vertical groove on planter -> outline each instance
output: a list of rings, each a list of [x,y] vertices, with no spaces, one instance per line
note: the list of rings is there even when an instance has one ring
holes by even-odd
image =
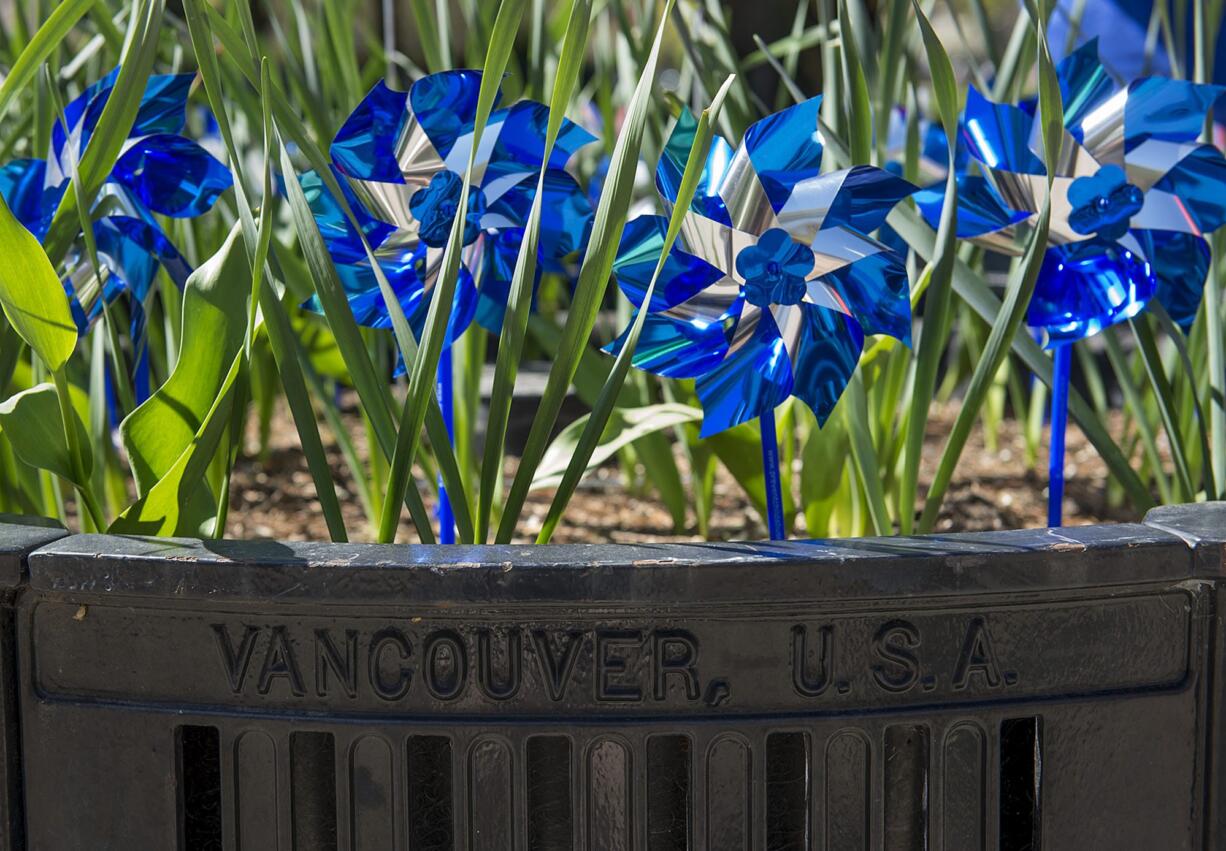
[[[509,747],[501,740],[485,739],[473,744],[469,756],[470,764],[469,771],[470,793],[468,825],[470,832],[469,845],[470,851],[505,851],[512,846],[513,826],[513,782],[512,759]]]
[[[452,768],[452,741],[446,736],[414,735],[409,737],[407,744],[408,788],[408,822],[409,846],[417,851],[451,851],[454,846],[453,818],[454,814],[454,798]]]
[[[706,813],[707,851],[750,851],[751,821],[752,763],[748,745],[740,737],[720,736],[709,745],[706,756],[707,807]]]
[[[337,847],[337,818],[335,768],[335,740],[333,734],[322,732],[294,732],[290,737],[291,804],[293,812],[293,851],[328,851]]]
[[[625,745],[616,741],[604,740],[596,743],[589,751],[588,764],[586,815],[588,830],[587,841],[589,851],[631,851],[632,843],[630,756]]]
[[[1041,841],[1042,728],[1040,719],[1034,716],[1002,720],[1000,731],[1000,806],[999,821],[1000,851],[1040,851]]]
[[[830,851],[868,851],[870,836],[870,745],[863,732],[856,730],[844,730],[831,738],[826,747],[826,848]]]
[[[647,805],[648,851],[687,851],[690,843],[691,801],[690,783],[691,771],[691,744],[688,737],[681,735],[654,735],[647,739]]]
[[[278,848],[277,825],[278,800],[276,747],[271,737],[263,731],[252,730],[241,733],[234,741],[234,807],[239,851],[270,851]]]
[[[352,837],[352,851],[380,851],[395,847],[394,788],[394,773],[392,751],[387,741],[380,736],[366,735],[356,740],[350,751],[349,791]]]
[[[810,776],[808,736],[802,732],[776,732],[766,736],[766,851],[807,851],[811,844],[809,820],[810,800]]]
[[[944,741],[942,824],[945,851],[960,851],[967,848],[981,848],[985,846],[986,794],[986,775],[985,771],[986,751],[983,733],[978,726],[965,721],[953,727],[947,734]]]
[[[885,727],[883,761],[884,851],[908,851],[928,846],[930,735],[927,726],[898,724]]]
[[[211,726],[180,726],[177,732],[177,751],[180,825],[179,831],[182,851],[220,851],[222,844],[220,743],[218,728]]]
[[[529,848],[533,851],[572,851],[573,841],[571,742],[566,736],[532,736],[526,743],[527,805]]]

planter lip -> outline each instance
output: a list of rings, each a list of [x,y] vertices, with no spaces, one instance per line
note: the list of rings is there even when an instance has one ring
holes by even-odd
[[[911,537],[739,543],[463,546],[342,544],[73,535],[52,542],[29,555],[30,584],[34,589],[54,593],[240,602],[366,605],[394,602],[451,606],[534,603],[560,605],[613,603],[675,605],[691,602],[788,604],[803,601],[870,599],[1088,587],[1129,583],[1176,583],[1221,575],[1221,559],[1195,557],[1189,542],[1169,525],[1122,524],[994,532],[945,534]],[[1211,510],[1225,518],[1226,503]]]
[[[12,589],[21,584],[26,575],[26,558],[32,551],[66,535],[67,531],[56,521],[41,517],[13,515],[0,513],[0,589]]]

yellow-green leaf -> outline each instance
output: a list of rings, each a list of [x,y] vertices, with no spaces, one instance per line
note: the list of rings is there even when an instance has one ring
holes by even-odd
[[[78,335],[63,285],[38,241],[13,215],[4,200],[0,198],[0,282],[0,306],[11,325],[52,372],[61,369],[74,351]]]
[[[83,481],[77,481],[54,384],[44,383],[16,394],[0,404],[0,430],[7,438],[18,458],[30,466],[44,470],[82,487],[87,486],[91,470],[88,455],[84,457]],[[79,438],[79,445],[87,445],[89,438],[81,419],[88,409],[88,398],[74,386],[71,393],[75,424]]]
[[[225,385],[232,363],[243,346],[252,279],[250,266],[240,239],[240,226],[236,223],[220,250],[190,276],[184,291],[182,319],[183,335],[176,367],[164,385],[122,422],[121,434],[137,484],[138,494],[143,497],[171,470],[197,436]],[[192,501],[193,509],[187,513],[202,521],[217,507],[202,480],[197,479],[178,496],[185,503]]]

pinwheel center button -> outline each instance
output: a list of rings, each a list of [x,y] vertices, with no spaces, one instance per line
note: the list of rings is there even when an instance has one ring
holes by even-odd
[[[1144,193],[1136,186],[1128,182],[1125,171],[1115,164],[1101,167],[1094,176],[1077,178],[1069,186],[1068,199],[1072,209],[1069,218],[1069,225],[1075,232],[1088,236],[1096,235],[1111,240],[1119,239],[1128,231],[1131,218],[1140,211],[1144,203]]]
[[[796,241],[782,228],[772,228],[761,235],[757,243],[741,250],[736,258],[736,269],[744,280],[744,296],[749,303],[764,308],[772,304],[791,305],[799,303],[806,293],[806,278],[814,267],[814,254],[810,247]]]
[[[435,174],[428,185],[414,193],[410,200],[410,210],[419,223],[419,236],[426,245],[437,248],[445,246],[459,208],[463,182],[460,176],[449,170],[443,170]],[[469,194],[463,238],[463,242],[466,246],[475,240],[481,229],[481,222],[486,210],[486,198],[480,187],[471,187]]]

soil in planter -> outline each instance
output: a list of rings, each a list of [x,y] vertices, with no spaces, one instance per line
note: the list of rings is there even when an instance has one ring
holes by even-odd
[[[937,527],[939,531],[975,531],[1037,527],[1046,525],[1046,475],[1027,468],[1023,440],[1017,422],[1004,422],[995,452],[987,449],[978,425],[967,446],[952,481]],[[298,447],[295,429],[283,411],[275,416],[268,458],[241,458],[233,476],[231,512],[226,537],[296,540],[328,540],[327,528],[317,504],[312,480]],[[649,493],[628,492],[616,466],[607,466],[588,477],[575,494],[553,539],[557,543],[700,541],[693,526],[675,535],[668,510]],[[1074,424],[1070,423],[1067,441],[1067,475],[1065,515],[1067,525],[1138,519],[1128,507],[1114,508],[1107,504],[1107,471],[1097,453]],[[711,526],[713,538],[727,540],[765,538],[764,525],[733,478],[720,467]],[[371,540],[371,533],[339,452],[329,446],[329,455],[351,540]],[[955,408],[936,409],[930,422],[921,474],[921,494],[930,482],[954,416]],[[532,542],[547,511],[553,492],[541,491],[530,494],[518,542]],[[405,519],[398,541],[415,541],[418,537]],[[366,451],[360,435],[354,437],[360,453]],[[511,458],[508,473],[515,469]]]

